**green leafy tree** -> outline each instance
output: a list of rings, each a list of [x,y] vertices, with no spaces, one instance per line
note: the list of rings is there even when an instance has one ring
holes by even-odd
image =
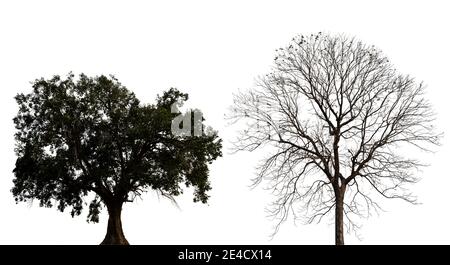
[[[55,204],[61,212],[70,207],[72,216],[80,215],[87,199],[92,200],[89,205],[88,222],[99,222],[99,214],[103,208],[107,209],[109,216],[107,232],[102,244],[128,244],[122,229],[121,214],[123,204],[132,201],[147,190],[154,190],[171,199],[183,192],[182,184],[194,187],[194,202],[206,203],[209,197],[207,193],[211,188],[208,178],[208,164],[222,155],[221,150],[222,144],[215,131],[202,125],[202,135],[186,134],[181,135],[172,133],[172,120],[180,113],[173,113],[172,104],[185,102],[189,96],[172,88],[158,97],[156,104],[141,104],[134,94],[112,77],[100,76],[92,78],[82,74],[76,81],[73,74],[69,74],[66,79],[56,76],[48,80],[40,79],[33,81],[31,94],[18,94],[15,98],[19,106],[19,111],[14,120],[17,131],[15,135],[17,160],[14,171],[15,177],[12,192],[17,202],[38,199],[40,206],[51,207]]]

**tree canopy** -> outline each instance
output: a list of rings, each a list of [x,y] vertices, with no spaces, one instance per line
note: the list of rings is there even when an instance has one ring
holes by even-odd
[[[98,222],[102,206],[106,205],[108,209],[120,208],[124,202],[130,202],[147,190],[154,190],[167,197],[173,198],[183,192],[182,184],[194,187],[194,201],[206,203],[209,197],[207,192],[211,189],[208,166],[214,160],[221,156],[221,141],[216,132],[210,129],[201,135],[176,135],[171,132],[172,120],[180,113],[172,113],[171,108],[174,103],[188,101],[188,95],[172,88],[158,96],[155,104],[141,104],[137,97],[114,78],[105,76],[89,77],[82,73],[76,81],[73,74],[69,74],[66,79],[56,76],[48,80],[41,78],[32,83],[33,91],[28,94],[18,94],[15,98],[19,106],[19,111],[14,120],[17,131],[15,135],[17,160],[14,171],[15,177],[12,191],[17,201],[37,199],[41,206],[49,207],[56,205],[61,212],[70,207],[72,216],[80,215],[85,205],[84,197],[92,192],[95,196],[89,205],[88,221]]]

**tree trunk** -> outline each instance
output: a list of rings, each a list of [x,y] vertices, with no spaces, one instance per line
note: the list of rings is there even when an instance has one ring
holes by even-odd
[[[339,192],[336,196],[335,217],[335,245],[344,245],[344,219],[343,221],[344,210],[343,206],[344,200],[344,195]]]
[[[129,244],[123,233],[121,219],[122,204],[107,205],[109,217],[106,235],[104,239],[101,243],[101,245],[129,245]]]

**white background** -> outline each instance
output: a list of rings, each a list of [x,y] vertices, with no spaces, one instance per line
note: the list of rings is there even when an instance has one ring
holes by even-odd
[[[343,33],[356,37],[383,50],[400,71],[425,81],[428,86],[428,96],[438,113],[437,125],[441,131],[449,132],[448,111],[450,46],[449,27],[449,1],[222,1],[56,1],[0,1],[0,8],[0,125],[0,244],[97,244],[103,239],[106,229],[107,214],[102,215],[100,224],[86,224],[86,214],[72,219],[69,214],[25,203],[16,205],[10,192],[15,162],[12,119],[17,111],[14,95],[19,92],[31,92],[30,81],[40,77],[48,78],[55,74],[65,75],[70,71],[92,75],[113,74],[144,102],[153,102],[155,95],[170,87],[175,87],[190,94],[189,105],[203,109],[208,123],[218,130],[225,143],[224,156],[211,166],[211,179],[213,188],[209,205],[193,204],[190,191],[178,198],[180,209],[151,192],[135,203],[124,205],[123,222],[125,234],[131,244],[332,244],[334,233],[330,218],[318,225],[296,225],[290,220],[283,225],[279,233],[270,241],[270,236],[274,222],[267,218],[264,209],[271,200],[269,192],[260,187],[250,191],[249,186],[259,154],[228,154],[229,140],[235,136],[235,129],[228,127],[223,117],[231,103],[232,93],[238,89],[252,87],[255,77],[266,73],[272,63],[275,49],[284,46],[297,34],[306,34],[318,32]],[[450,217],[449,196],[450,178],[448,174],[449,143],[447,135],[437,153],[423,156],[424,161],[432,164],[421,172],[422,181],[413,188],[422,205],[416,206],[390,200],[380,202],[387,211],[363,221],[359,240],[353,235],[345,235],[348,244],[450,244]]]

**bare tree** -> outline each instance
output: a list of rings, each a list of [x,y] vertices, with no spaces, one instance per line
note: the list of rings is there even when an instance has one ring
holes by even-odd
[[[424,97],[424,85],[407,76],[398,73],[381,51],[372,46],[368,46],[357,40],[340,35],[325,35],[320,33],[306,36],[301,35],[293,38],[288,47],[278,49],[272,72],[258,79],[256,88],[235,94],[230,118],[234,122],[245,122],[245,127],[235,143],[235,151],[251,151],[269,146],[273,152],[258,166],[258,174],[254,181],[255,185],[267,179],[276,197],[270,214],[279,219],[274,233],[290,213],[308,223],[319,221],[334,210],[335,218],[335,244],[344,244],[344,225],[349,232],[359,226],[353,218],[363,216],[368,217],[373,210],[378,211],[377,195],[387,198],[398,198],[414,204],[417,200],[408,190],[407,185],[418,181],[415,173],[423,164],[415,159],[402,155],[399,151],[401,147],[410,146],[426,151],[431,151],[431,147],[439,144],[440,135],[433,128],[434,115],[429,103]]]

